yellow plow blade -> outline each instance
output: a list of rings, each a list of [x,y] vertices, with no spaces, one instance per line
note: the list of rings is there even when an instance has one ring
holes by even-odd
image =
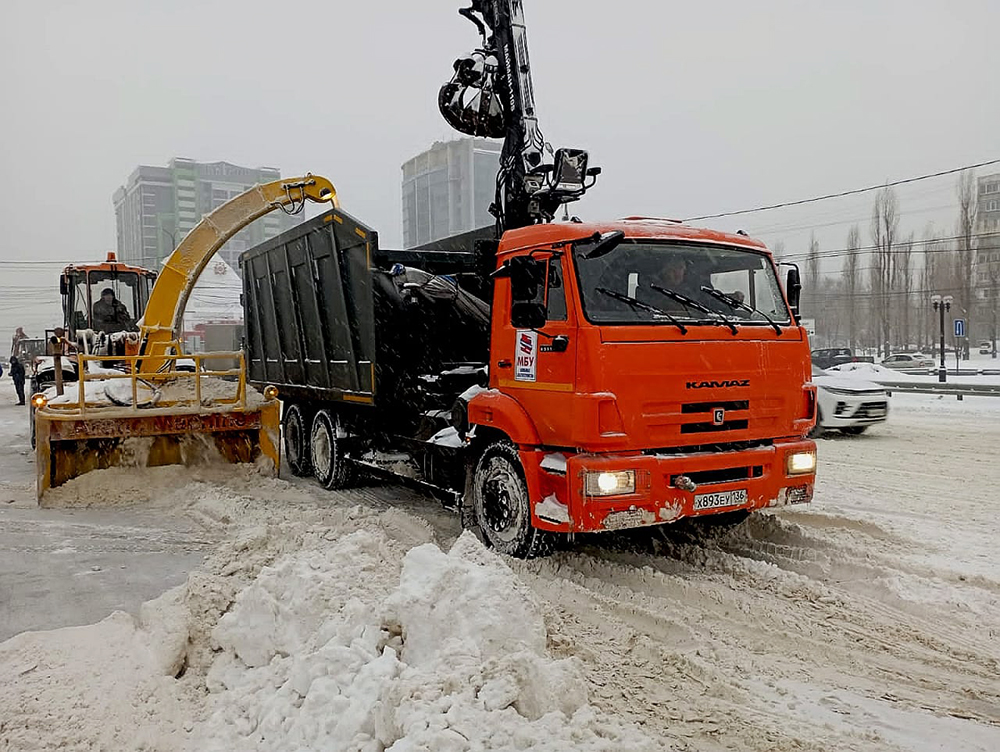
[[[81,355],[77,359],[81,382],[67,385],[65,396],[38,403],[35,415],[37,498],[41,501],[48,490],[91,471],[115,467],[151,467],[176,464],[191,466],[218,462],[254,464],[264,474],[277,475],[279,467],[280,404],[275,398],[248,399],[242,353],[212,353],[183,357],[196,361],[196,371],[147,374],[110,371],[104,367],[111,358]],[[219,356],[239,361],[237,369],[205,372],[202,361]],[[84,366],[93,360],[103,367],[95,374],[88,373]],[[100,398],[109,392],[120,401],[111,403]],[[156,393],[157,399],[139,399],[137,395]],[[218,377],[236,379],[228,382],[210,381]],[[172,360],[182,356],[165,356]]]

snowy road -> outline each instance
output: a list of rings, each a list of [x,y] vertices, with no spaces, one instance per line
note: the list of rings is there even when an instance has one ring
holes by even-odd
[[[503,563],[464,538],[450,557],[420,544],[450,548],[460,532],[456,520],[433,502],[389,486],[332,495],[301,481],[290,483],[206,472],[193,478],[178,469],[103,476],[117,488],[101,509],[77,506],[97,485],[82,484],[61,496],[62,509],[32,509],[16,435],[1,448],[5,503],[0,508],[0,592],[6,604],[23,603],[31,618],[0,621],[0,632],[92,622],[117,606],[139,616],[112,618],[92,627],[21,635],[0,645],[0,669],[13,678],[0,691],[0,750],[84,746],[161,749],[383,749],[393,742],[445,749],[510,748],[526,741],[553,749],[804,750],[1000,750],[1000,573],[995,552],[1000,535],[1000,399],[939,400],[929,396],[896,395],[889,423],[860,437],[820,439],[820,477],[812,506],[757,517],[727,536],[706,542],[674,529],[669,536],[592,540],[543,560]],[[176,585],[197,565],[187,584],[138,613],[137,602]],[[471,626],[456,618],[458,604],[471,604]],[[51,563],[67,555],[76,575]],[[14,431],[0,406],[0,431]],[[111,599],[130,579],[129,598]],[[126,505],[130,494],[148,501]]]

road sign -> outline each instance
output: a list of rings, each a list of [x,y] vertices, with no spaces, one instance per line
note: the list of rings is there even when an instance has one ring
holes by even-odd
[[[954,319],[954,336],[957,338],[961,338],[966,336],[966,320],[961,318]]]

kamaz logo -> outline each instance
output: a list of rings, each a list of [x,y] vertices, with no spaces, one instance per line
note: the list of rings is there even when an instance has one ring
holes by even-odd
[[[686,383],[686,388],[690,389],[713,388],[749,387],[749,380],[724,380],[722,381],[690,381]]]

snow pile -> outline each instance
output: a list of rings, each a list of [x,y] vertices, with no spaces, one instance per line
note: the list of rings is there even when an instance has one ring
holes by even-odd
[[[196,405],[196,379],[193,374],[189,376],[179,376],[171,380],[155,386],[147,382],[138,382],[136,392],[136,399],[139,407],[165,406],[175,403],[192,407]],[[133,399],[132,383],[129,378],[109,378],[84,382],[86,405],[97,408],[117,406],[131,407]],[[217,377],[201,376],[201,404],[207,406],[221,406],[236,399],[238,392],[238,382]],[[57,396],[54,386],[45,392],[51,405],[79,404],[79,382],[66,383],[63,396]],[[257,409],[264,401],[262,394],[248,384],[246,401],[248,409]]]
[[[180,750],[198,709],[187,687],[174,678],[182,667],[186,634],[180,629],[184,619],[177,590],[143,606],[139,620],[118,611],[97,624],[40,632],[25,632],[0,645],[0,663],[5,669],[0,689],[0,749],[26,752],[55,749],[119,749]]]
[[[212,715],[195,733],[201,749],[224,749],[453,750],[492,749],[607,750],[655,748],[638,730],[604,716],[587,704],[586,683],[576,659],[554,659],[547,654],[547,632],[539,606],[508,567],[466,533],[447,554],[430,543],[409,550],[398,571],[383,533],[360,529],[324,549],[295,553],[262,570],[256,581],[239,595],[232,610],[219,621],[213,636],[223,651],[207,675]]]

